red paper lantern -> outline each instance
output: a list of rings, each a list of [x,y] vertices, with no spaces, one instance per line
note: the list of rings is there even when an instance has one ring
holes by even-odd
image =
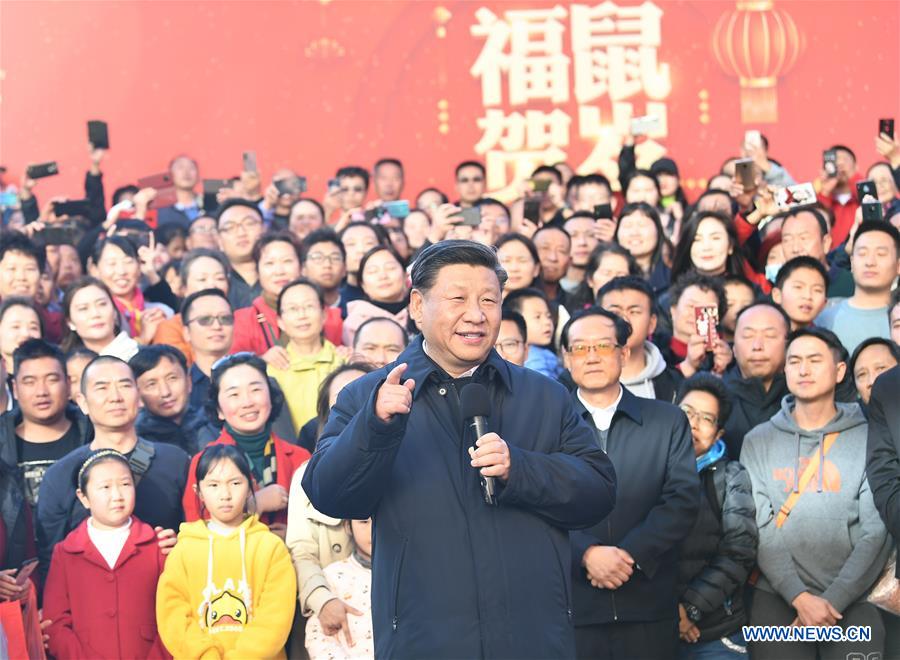
[[[774,8],[773,0],[737,0],[736,9],[721,16],[714,29],[712,43],[713,54],[725,72],[738,78],[741,89],[741,101],[742,119],[743,123],[773,123],[777,121],[777,78],[787,73],[794,65],[804,46],[804,39],[791,16],[783,10]]]

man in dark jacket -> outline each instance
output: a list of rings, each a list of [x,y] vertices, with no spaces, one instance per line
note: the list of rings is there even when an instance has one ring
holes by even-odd
[[[377,657],[444,658],[565,658],[574,656],[568,530],[592,525],[605,517],[614,503],[615,479],[610,461],[594,442],[590,429],[578,419],[565,389],[538,374],[506,363],[493,349],[501,320],[501,292],[506,276],[491,249],[469,241],[447,240],[425,248],[413,264],[410,313],[423,332],[394,362],[351,383],[342,390],[303,477],[303,487],[316,509],[329,516],[358,519],[374,517],[373,622]],[[459,392],[474,382],[484,387],[490,404],[487,433],[478,439],[462,418]],[[487,504],[479,478],[490,477],[496,484],[496,507]]]
[[[681,546],[678,571],[680,658],[684,660],[707,657],[723,657],[746,652],[746,645],[740,628],[748,622],[744,604],[744,585],[755,562],[758,540],[751,480],[740,462],[728,458],[722,438],[724,422],[730,413],[730,400],[722,379],[701,372],[684,381],[680,389],[678,404],[689,420],[701,487],[700,510],[692,530]]]
[[[151,443],[138,437],[135,428],[139,399],[136,383],[128,364],[113,356],[100,356],[92,360],[83,370],[81,386],[81,405],[94,427],[94,441],[67,454],[48,469],[41,484],[37,513],[38,555],[41,561],[41,573],[46,576],[54,546],[88,516],[88,511],[75,499],[76,477],[82,464],[91,453],[99,449],[113,449],[127,456],[136,479],[135,516],[155,528],[161,536],[176,530],[184,518],[181,502],[185,487],[190,459],[184,451],[172,445]]]
[[[736,319],[734,350],[737,366],[725,374],[724,381],[733,399],[732,411],[725,425],[725,434],[724,438],[729,456],[735,459],[739,457],[745,435],[756,426],[767,421],[780,410],[782,398],[789,393],[783,372],[785,361],[786,340],[790,329],[790,320],[781,308],[770,302],[759,302],[747,307],[739,313]]]
[[[613,313],[595,306],[574,315],[560,333],[564,359],[577,386],[572,396],[579,415],[594,428],[596,443],[609,455],[617,474],[617,504],[608,517],[591,528],[571,533],[577,653],[579,658],[646,659],[668,660],[677,656],[677,545],[692,528],[699,504],[699,488],[689,427],[685,415],[672,404],[636,397],[618,382],[628,355],[629,323]]]
[[[873,386],[868,408],[867,475],[875,504],[895,544],[900,542],[900,408],[897,404],[900,390],[900,367],[895,367],[879,375]],[[900,657],[900,618],[882,612],[887,634],[885,657]],[[900,564],[898,564],[897,577],[900,577]]]
[[[203,407],[195,407],[190,404],[191,386],[185,357],[179,350],[168,345],[163,344],[142,347],[129,361],[144,406],[138,414],[136,429],[138,436],[150,441],[172,444],[179,447],[191,456],[202,449],[203,445],[198,444],[201,431],[210,423]],[[216,434],[219,429],[211,429],[211,433]]]

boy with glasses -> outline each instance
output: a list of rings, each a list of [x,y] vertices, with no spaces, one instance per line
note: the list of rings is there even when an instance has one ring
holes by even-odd
[[[193,406],[201,407],[207,402],[211,371],[214,363],[230,352],[233,337],[234,325],[234,314],[227,297],[220,289],[208,288],[188,295],[181,307],[181,313],[184,324],[184,338],[191,347],[194,358],[194,362],[190,368],[191,392],[190,401]]]

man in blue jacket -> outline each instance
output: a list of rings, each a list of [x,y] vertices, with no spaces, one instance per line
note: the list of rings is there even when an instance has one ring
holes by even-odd
[[[607,516],[615,500],[615,477],[610,463],[560,385],[536,373],[508,364],[493,350],[501,320],[501,292],[506,275],[491,249],[469,241],[449,240],[423,249],[412,268],[411,316],[423,333],[395,361],[347,386],[339,396],[303,478],[303,486],[316,510],[336,518],[374,518],[373,619],[377,657],[425,658],[565,658],[575,656],[567,531],[592,525]],[[471,382],[483,384],[492,403],[487,433],[477,440],[461,418],[459,391]],[[486,504],[481,491],[479,474],[496,479],[497,507]]]
[[[629,323],[609,310],[593,307],[573,315],[560,333],[565,363],[578,387],[572,395],[580,415],[594,427],[597,443],[608,455],[616,470],[618,489],[616,506],[605,520],[587,530],[572,532],[576,641],[578,658],[669,660],[678,656],[677,547],[692,529],[699,506],[699,483],[689,424],[684,413],[670,403],[637,397],[620,384],[621,372],[628,359],[628,340],[631,330]]]

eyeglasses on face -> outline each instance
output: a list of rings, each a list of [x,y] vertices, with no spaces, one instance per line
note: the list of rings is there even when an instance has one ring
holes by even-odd
[[[586,357],[592,350],[599,356],[609,356],[614,354],[616,350],[620,348],[620,344],[610,343],[599,342],[601,343],[589,344],[578,343],[570,346],[567,350],[570,354],[576,357]]]
[[[191,234],[208,234],[210,235],[219,233],[216,227],[201,226],[193,226],[189,229]]]
[[[234,323],[234,314],[224,314],[222,315],[204,315],[196,317],[187,322],[187,324],[196,323],[202,327],[210,327],[217,322],[222,326],[232,326]]]
[[[520,340],[509,339],[495,343],[495,348],[499,351],[506,353],[513,352],[517,350],[522,346],[523,342]]]
[[[705,426],[709,429],[715,429],[718,425],[718,420],[710,414],[697,411],[687,404],[683,404],[679,406],[691,423],[698,419],[700,424]]]
[[[259,219],[248,218],[241,222],[229,222],[222,226],[219,230],[220,233],[233,233],[242,230],[245,232],[249,232],[257,229],[263,224]]]
[[[317,264],[324,263],[339,264],[344,261],[344,257],[340,254],[333,254],[329,255],[316,252],[307,255],[307,261]]]

